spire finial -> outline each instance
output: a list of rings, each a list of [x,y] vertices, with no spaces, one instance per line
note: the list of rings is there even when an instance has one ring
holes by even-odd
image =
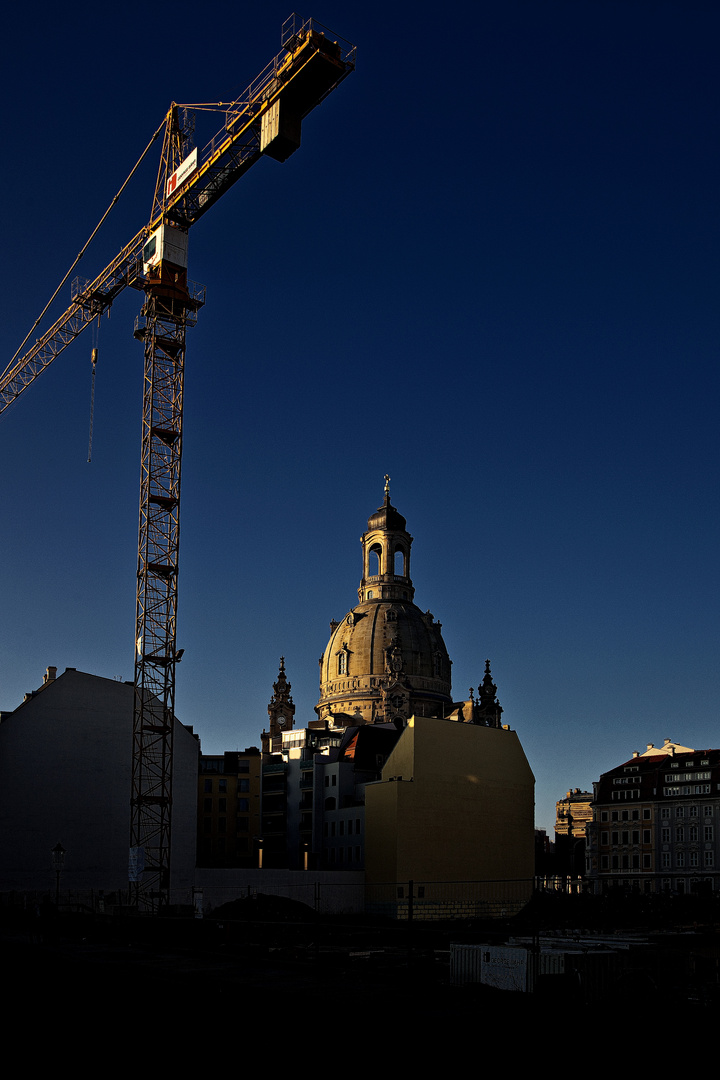
[[[285,673],[284,656],[281,656],[280,661],[279,673],[283,674]]]
[[[385,482],[384,491],[386,497],[389,498],[389,492],[390,476],[386,473],[384,477]]]

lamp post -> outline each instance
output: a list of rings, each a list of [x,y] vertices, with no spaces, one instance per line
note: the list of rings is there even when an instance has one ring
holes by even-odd
[[[59,905],[60,875],[63,867],[66,850],[59,841],[51,851],[52,865],[56,875],[56,882],[55,901],[56,909]]]

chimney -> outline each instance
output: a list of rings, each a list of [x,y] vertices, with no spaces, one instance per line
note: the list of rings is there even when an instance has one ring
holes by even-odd
[[[43,677],[43,686],[47,685],[52,682],[56,680],[57,666],[48,666],[45,674]]]
[[[632,756],[634,758],[636,758],[640,756],[638,751],[633,751]],[[649,749],[650,749],[649,745],[648,748]]]

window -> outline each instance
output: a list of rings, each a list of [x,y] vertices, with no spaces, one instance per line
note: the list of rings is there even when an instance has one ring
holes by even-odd
[[[684,809],[686,809],[682,806],[678,806],[675,810],[675,817],[680,818],[684,817]]]
[[[347,654],[345,651],[341,651],[338,655],[338,675],[347,675]]]
[[[643,808],[643,820],[650,820],[651,818],[651,811],[649,807],[645,807],[647,808]]]
[[[685,838],[685,831],[683,826],[678,826],[676,829],[676,834],[675,836],[676,842],[684,842]]]
[[[690,842],[698,842],[698,834],[699,830],[697,825],[691,825],[689,828],[689,838]]]
[[[684,852],[680,851],[676,853],[676,866],[682,869],[685,865],[685,856]]]
[[[249,779],[244,779],[238,779],[238,791],[242,793],[249,793],[250,789],[250,783]]]
[[[669,818],[670,816],[670,808],[668,807],[662,807],[661,810],[660,814],[661,818]]]
[[[651,830],[645,829],[643,832],[643,844],[649,844],[651,841]]]
[[[244,812],[249,812],[249,800],[245,798],[238,798],[237,805],[237,810]]]
[[[671,866],[671,857],[669,853],[662,853],[662,869],[669,869]]]
[[[697,817],[699,809],[697,805],[692,805],[694,806],[689,807],[689,817]]]
[[[640,841],[640,834],[639,830],[633,830],[632,835],[632,843],[637,845]]]
[[[227,794],[227,780],[218,780],[218,790],[220,794]]]
[[[613,831],[611,835],[611,842],[613,845],[617,845],[619,841],[619,834],[617,831]]]
[[[689,863],[690,867],[695,867],[695,868],[699,866],[699,853],[696,851],[691,851],[689,855]]]
[[[706,842],[710,842],[714,840],[714,827],[711,825],[706,825],[704,828],[704,839]]]
[[[666,843],[670,843],[670,828],[665,827],[661,831],[661,842]]]
[[[712,817],[713,809],[712,805],[706,805],[703,809],[703,813],[705,817]]]
[[[704,867],[710,867],[714,865],[714,851],[704,851]]]

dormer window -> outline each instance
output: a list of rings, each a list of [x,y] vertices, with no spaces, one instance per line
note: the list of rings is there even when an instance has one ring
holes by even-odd
[[[338,655],[338,675],[347,675],[347,653],[344,649]]]

